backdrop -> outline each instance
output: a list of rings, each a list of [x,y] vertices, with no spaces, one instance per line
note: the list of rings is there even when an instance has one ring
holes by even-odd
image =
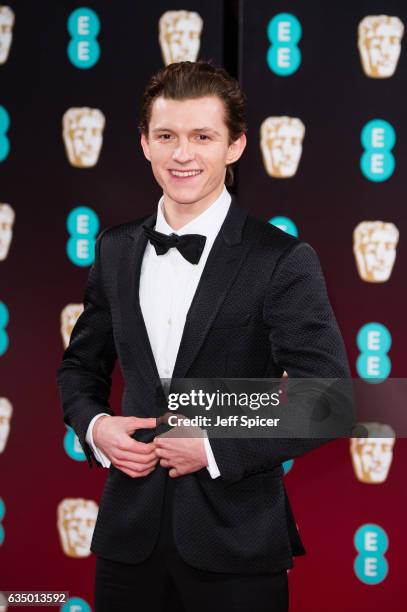
[[[350,7],[341,3],[272,1],[191,1],[181,6],[166,2],[96,1],[83,4],[71,1],[9,2],[0,13],[0,590],[69,590],[71,600],[61,609],[87,612],[93,608],[94,556],[89,554],[89,545],[106,472],[102,469],[89,469],[75,435],[63,425],[55,375],[73,325],[81,312],[84,286],[93,257],[94,240],[100,229],[152,213],[161,193],[141,152],[137,127],[142,89],[151,74],[167,62],[210,58],[238,77],[247,97],[249,140],[232,191],[252,214],[310,242],[320,257],[333,307],[343,334],[354,376],[371,381],[405,377],[406,318],[402,283],[405,185],[402,180],[407,171],[407,125],[402,119],[407,76],[404,28],[407,23],[407,9],[402,1],[359,1]],[[285,465],[285,483],[307,553],[289,573],[292,612],[402,611],[407,605],[403,584],[407,498],[405,483],[406,441],[377,439],[374,443],[355,445],[341,439]],[[123,379],[116,367],[111,404],[119,415]]]

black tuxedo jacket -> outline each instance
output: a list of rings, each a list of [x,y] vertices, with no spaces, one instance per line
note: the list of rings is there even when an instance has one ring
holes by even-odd
[[[312,247],[265,222],[253,218],[233,200],[225,220],[214,242],[188,313],[173,374],[173,378],[245,378],[280,377],[285,369],[290,377],[350,377],[344,345],[328,297],[318,258]],[[211,445],[221,476],[213,480],[206,469],[174,479],[173,529],[177,549],[188,564],[204,570],[253,573],[293,567],[293,556],[305,554],[284,487],[282,463],[322,444],[324,439],[231,439],[211,438]],[[112,369],[118,357],[125,383],[122,404],[122,416],[157,417],[167,410],[162,388],[139,303],[139,281],[142,258],[147,243],[141,225],[155,226],[156,214],[146,218],[109,228],[99,235],[84,297],[84,309],[75,326],[57,374],[64,420],[76,432],[91,468],[93,460],[100,467],[84,438],[90,421],[99,411],[114,414],[109,405]],[[131,478],[111,464],[103,492],[91,545],[92,552],[106,558],[129,563],[139,563],[150,555],[157,538],[168,470],[158,465],[147,477]],[[145,430],[147,442],[157,434],[156,430]]]

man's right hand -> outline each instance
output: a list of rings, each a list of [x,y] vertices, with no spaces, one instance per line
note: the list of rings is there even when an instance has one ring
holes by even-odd
[[[92,434],[95,445],[102,450],[114,466],[133,478],[145,476],[149,474],[154,470],[159,458],[155,452],[155,442],[146,443],[135,440],[130,436],[138,429],[155,428],[157,425],[157,418],[126,417],[102,415],[96,420],[93,426]]]

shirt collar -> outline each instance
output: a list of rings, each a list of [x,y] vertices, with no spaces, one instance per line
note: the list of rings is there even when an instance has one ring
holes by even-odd
[[[165,219],[163,211],[163,206],[164,196],[161,197],[158,204],[156,225],[155,230],[168,235],[174,232],[181,235],[194,233],[204,235],[208,238],[217,234],[221,225],[225,218],[231,202],[231,196],[225,186],[218,198],[204,211],[199,215],[177,230],[175,230],[169,225]]]

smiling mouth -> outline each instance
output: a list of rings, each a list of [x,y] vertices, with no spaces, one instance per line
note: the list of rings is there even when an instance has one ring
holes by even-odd
[[[169,171],[172,177],[173,176],[179,178],[184,178],[197,176],[202,173],[202,170],[174,170],[170,169]]]

